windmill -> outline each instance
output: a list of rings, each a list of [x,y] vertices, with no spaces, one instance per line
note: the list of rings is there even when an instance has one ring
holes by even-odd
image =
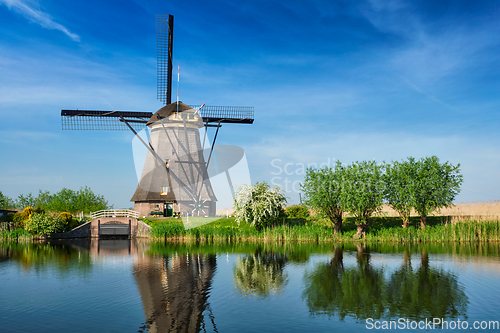
[[[212,159],[213,150],[219,130],[223,123],[252,124],[254,119],[253,107],[241,107],[213,106],[193,107],[178,101],[172,104],[173,20],[173,15],[156,15],[157,48],[157,98],[166,105],[155,112],[83,110],[61,110],[62,130],[131,130],[141,141],[148,150],[143,170],[136,190],[130,201],[134,201],[134,208],[142,217],[152,214],[170,217],[174,211],[183,212],[192,216],[215,216],[217,198],[213,191],[207,169]],[[209,126],[217,129],[209,149],[204,147]],[[150,129],[150,138],[147,144],[136,132],[146,128]],[[200,131],[204,130],[203,144],[200,138]],[[204,152],[208,155],[206,161]]]

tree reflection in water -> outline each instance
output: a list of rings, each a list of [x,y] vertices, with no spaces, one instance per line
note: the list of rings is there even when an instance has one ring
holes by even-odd
[[[345,268],[343,264],[343,249],[340,245],[335,248],[333,258],[327,263],[319,263],[314,270],[305,275],[305,286],[303,297],[312,315],[324,314],[330,316],[337,316],[342,320],[347,316],[359,319],[402,318],[419,319],[436,317],[443,318],[452,318],[466,314],[468,299],[463,289],[458,283],[454,275],[441,269],[435,269],[430,267],[427,253],[423,250],[421,264],[418,270],[414,271],[411,265],[411,260],[408,252],[405,253],[403,267],[391,274],[388,280],[384,279],[385,268],[375,268],[371,265],[369,253],[364,245],[357,245],[357,263],[355,267]]]
[[[384,296],[384,276],[382,270],[373,268],[370,264],[370,257],[364,245],[357,245],[357,267],[344,268],[343,261],[343,249],[341,245],[335,247],[334,255],[330,262],[319,264],[314,271],[305,276],[305,287],[303,296],[312,315],[318,314],[337,315],[343,320],[348,315],[357,318],[380,318],[385,311]]]
[[[271,293],[278,294],[282,292],[288,281],[286,273],[284,273],[284,266],[288,259],[284,254],[272,252],[264,253],[259,247],[255,253],[237,257],[235,268],[233,270],[236,289],[245,296],[256,296],[262,298],[268,297]]]
[[[12,260],[20,264],[24,271],[28,272],[33,270],[38,272],[56,270],[60,277],[70,276],[76,272],[78,275],[83,276],[89,275],[92,269],[92,264],[90,254],[88,250],[88,242],[83,241],[75,242],[72,244],[59,243],[55,241],[51,243],[4,243],[0,242],[0,261],[8,260]]]
[[[405,251],[404,263],[401,268],[392,274],[387,286],[387,293],[389,313],[390,317],[405,317],[417,320],[433,317],[442,318],[453,318],[466,315],[468,300],[463,288],[459,285],[455,276],[451,273],[447,272],[442,269],[437,269],[429,267],[429,260],[428,255],[424,249],[421,256],[421,263],[418,270],[413,270],[409,252]]]

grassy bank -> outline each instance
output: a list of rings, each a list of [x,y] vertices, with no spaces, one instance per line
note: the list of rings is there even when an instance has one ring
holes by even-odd
[[[299,219],[287,219],[284,224],[259,230],[249,225],[238,225],[233,218],[223,218],[195,228],[186,229],[180,220],[168,220],[148,221],[152,226],[151,237],[158,240],[164,239],[191,242],[222,241],[222,242],[255,241],[287,241],[312,242],[352,241],[356,230],[353,219],[349,218],[344,219],[343,231],[341,235],[335,236],[330,222],[324,219],[317,218]],[[372,219],[372,224],[362,241],[377,242],[459,242],[463,243],[476,242],[500,242],[500,221],[468,221],[452,223],[446,223],[447,219],[436,217],[429,218],[428,222],[429,226],[422,231],[418,225],[418,217],[411,220],[412,225],[405,229],[401,228],[401,219],[394,217],[377,217]]]
[[[0,241],[7,241],[5,242],[12,241],[32,241],[34,236],[24,229],[20,228],[17,229],[11,230],[10,231],[6,230],[0,232]]]

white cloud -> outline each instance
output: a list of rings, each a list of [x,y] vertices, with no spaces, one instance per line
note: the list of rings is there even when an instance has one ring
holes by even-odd
[[[52,132],[36,131],[14,130],[0,130],[0,143],[16,144],[21,143],[28,143],[39,142],[43,140],[52,140],[57,138],[58,136],[57,134]]]
[[[48,14],[44,12],[39,9],[35,8],[27,2],[22,0],[0,0],[0,4],[2,3],[6,5],[9,9],[14,11],[22,15],[29,20],[38,24],[45,28],[50,29],[58,30],[62,32],[76,42],[80,42],[80,36],[71,32],[67,28],[60,24],[54,21],[52,17]]]

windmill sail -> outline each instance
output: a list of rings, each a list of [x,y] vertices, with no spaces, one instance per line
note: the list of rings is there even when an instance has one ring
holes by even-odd
[[[172,86],[173,46],[173,15],[156,15],[157,54],[157,98],[165,104],[171,104]]]
[[[129,123],[137,132],[147,127],[146,125],[153,115],[153,112],[122,111],[83,110],[82,110],[61,110],[61,122],[63,130],[130,130],[125,122]],[[205,106],[199,112],[201,118],[204,124],[219,123],[229,123],[252,124],[254,120],[254,107],[228,106]],[[195,105],[189,108],[196,109]]]

